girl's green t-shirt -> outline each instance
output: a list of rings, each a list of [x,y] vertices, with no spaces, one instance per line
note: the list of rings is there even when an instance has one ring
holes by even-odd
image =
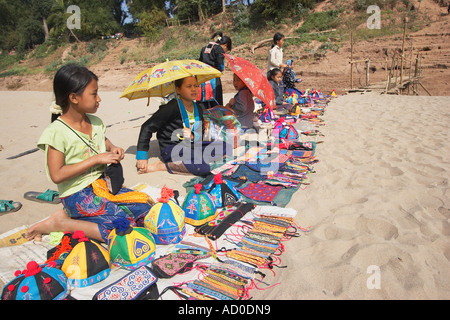
[[[64,154],[65,160],[65,165],[70,165],[78,163],[96,154],[93,150],[86,145],[87,143],[95,150],[99,153],[106,152],[105,136],[106,128],[103,123],[98,117],[87,114],[92,126],[92,139],[86,134],[75,130],[79,137],[64,124],[59,121],[52,122],[43,132],[36,146],[45,152],[45,165],[48,179],[50,180],[47,162],[47,157],[48,147],[51,146]],[[60,198],[63,198],[73,194],[83,189],[91,184],[101,176],[105,169],[105,165],[97,165],[84,172],[80,175],[67,180],[57,185]],[[85,141],[83,142],[80,137]]]

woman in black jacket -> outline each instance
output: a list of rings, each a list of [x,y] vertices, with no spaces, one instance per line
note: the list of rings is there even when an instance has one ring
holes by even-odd
[[[206,142],[202,141],[204,129],[203,114],[203,109],[196,104],[195,100],[198,93],[198,85],[195,77],[187,77],[175,81],[176,92],[178,97],[163,105],[141,126],[136,155],[138,174],[159,171],[168,171],[169,173],[190,174],[201,176],[209,174],[211,162],[221,159],[227,153],[227,145],[221,141],[213,142]],[[155,132],[158,140],[162,161],[158,161],[148,165],[148,155],[150,140]]]
[[[223,36],[222,32],[216,32],[212,37],[213,40],[217,35],[218,37],[216,41],[212,41],[201,49],[199,60],[210,65],[223,73],[224,67],[224,54],[232,50],[232,40],[227,36]],[[221,79],[219,78],[215,78],[201,85],[201,92],[197,100],[204,108],[204,109],[213,107],[217,105],[223,105],[223,93]],[[208,91],[213,91],[213,94],[208,94]],[[208,90],[209,87],[212,90]]]

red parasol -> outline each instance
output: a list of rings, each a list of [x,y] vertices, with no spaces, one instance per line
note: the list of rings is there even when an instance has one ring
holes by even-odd
[[[254,96],[258,98],[268,106],[272,109],[275,107],[275,95],[273,89],[268,80],[265,74],[253,64],[246,59],[234,56],[227,54],[223,54],[229,62],[233,72],[244,82],[253,94]]]

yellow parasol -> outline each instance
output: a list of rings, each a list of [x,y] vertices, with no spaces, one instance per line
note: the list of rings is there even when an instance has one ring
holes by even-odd
[[[143,71],[137,75],[129,86],[123,92],[120,98],[126,97],[130,100],[154,97],[165,97],[176,91],[173,81],[190,76],[196,76],[198,84],[200,84],[217,77],[221,77],[221,72],[207,64],[196,60],[175,60],[161,63],[149,69]]]

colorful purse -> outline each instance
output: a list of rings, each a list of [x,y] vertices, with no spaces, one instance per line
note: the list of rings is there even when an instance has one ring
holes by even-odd
[[[156,300],[159,296],[158,288],[156,283],[158,279],[147,266],[142,266],[139,268],[132,271],[117,281],[106,287],[100,290],[93,296],[93,300]]]
[[[192,268],[194,263],[199,257],[195,255],[186,253],[171,253],[156,259],[152,263],[152,270],[157,277],[162,278],[170,278],[178,274],[184,273],[190,271]]]

